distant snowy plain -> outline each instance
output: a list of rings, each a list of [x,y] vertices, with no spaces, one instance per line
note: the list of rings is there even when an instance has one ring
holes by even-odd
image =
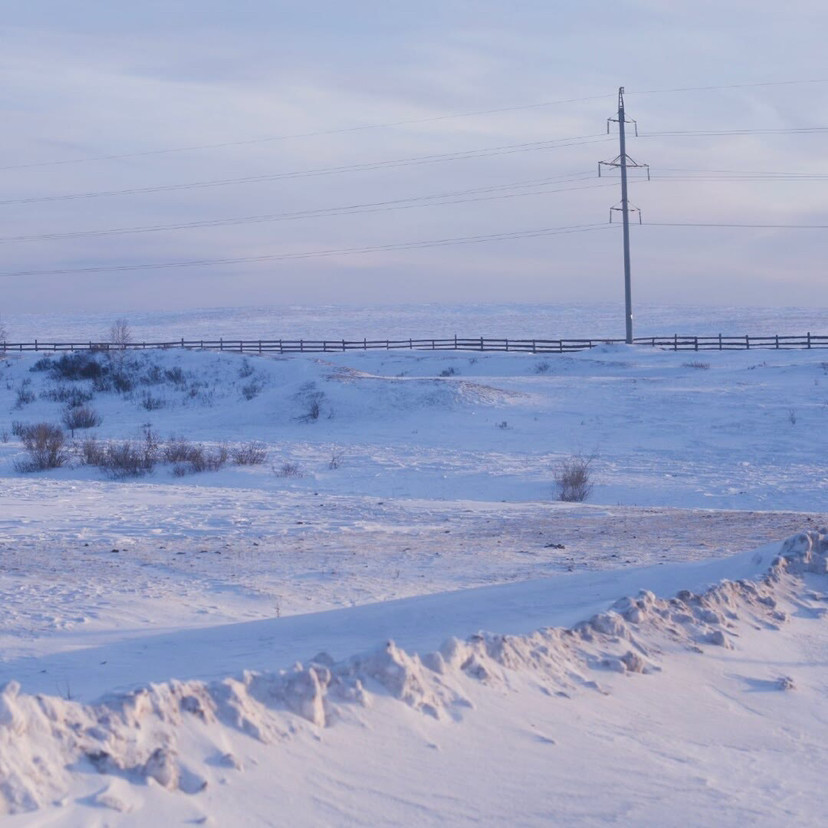
[[[275,358],[170,350],[95,357],[103,366],[117,363],[136,379],[130,390],[94,390],[94,380],[68,380],[39,354],[8,354],[0,365],[0,681],[8,682],[0,693],[0,811],[11,825],[547,824],[817,824],[821,817],[821,770],[828,755],[828,723],[821,712],[828,683],[823,527],[828,521],[828,351],[771,351],[689,354],[618,345],[566,356],[390,352]],[[446,309],[220,311],[132,317],[135,338],[463,335],[613,336],[613,309],[481,307]],[[145,442],[148,431],[162,447],[184,439],[230,455],[256,442],[267,461],[197,473],[162,460],[146,476],[120,480],[80,461],[82,440]],[[680,319],[680,309],[651,309],[648,333],[825,333],[824,312],[707,310]],[[63,468],[27,473],[18,424],[61,421],[71,389],[86,389],[101,425],[76,433]],[[110,318],[5,318],[10,339],[103,339]],[[591,458],[595,488],[586,505],[556,502],[553,470],[573,454]],[[786,565],[773,567],[786,537],[811,532],[786,546]]]

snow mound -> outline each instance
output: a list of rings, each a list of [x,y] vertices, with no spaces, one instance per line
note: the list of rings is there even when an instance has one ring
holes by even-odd
[[[372,651],[337,662],[323,652],[292,669],[269,673],[246,672],[242,676],[209,683],[173,680],[88,704],[48,696],[23,694],[14,680],[0,688],[0,813],[29,812],[60,799],[70,787],[74,770],[94,770],[108,777],[109,784],[96,795],[96,804],[121,812],[133,809],[132,784],[156,784],[164,789],[196,795],[208,785],[198,768],[204,762],[244,770],[232,754],[186,755],[186,734],[198,731],[220,746],[222,728],[233,729],[263,743],[279,743],[303,727],[322,728],[365,715],[375,698],[387,696],[431,717],[459,721],[471,706],[466,689],[470,682],[509,687],[511,674],[530,674],[539,688],[550,696],[567,696],[582,689],[606,692],[596,679],[609,672],[632,675],[658,672],[663,654],[680,650],[702,651],[705,646],[736,648],[739,622],[774,630],[787,620],[786,601],[795,599],[805,577],[828,575],[828,529],[789,537],[764,575],[756,580],[723,581],[698,594],[684,589],[671,598],[660,598],[648,591],[617,600],[610,609],[569,628],[546,628],[527,635],[476,634],[464,640],[450,639],[437,651],[421,655],[405,651],[389,641]],[[780,679],[779,690],[794,689],[793,679]]]

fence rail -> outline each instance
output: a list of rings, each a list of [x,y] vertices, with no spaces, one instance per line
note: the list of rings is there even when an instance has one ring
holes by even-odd
[[[517,339],[482,337],[463,338],[455,336],[451,338],[387,339],[288,340],[284,339],[257,340],[223,339],[175,340],[118,344],[92,341],[78,342],[0,342],[0,352],[33,352],[52,353],[74,351],[106,351],[182,348],[260,354],[332,353],[350,351],[389,350],[407,350],[505,352],[543,354],[576,352],[608,344],[624,344],[624,339]],[[828,335],[814,335],[809,332],[803,335],[729,336],[690,336],[640,337],[633,340],[636,345],[679,351],[713,351],[761,349],[799,349],[828,348]]]

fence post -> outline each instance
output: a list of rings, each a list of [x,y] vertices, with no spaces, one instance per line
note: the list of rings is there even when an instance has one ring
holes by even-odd
[[[262,353],[262,341],[260,338],[258,341],[258,352],[260,356]]]
[[[718,335],[718,344],[719,348],[717,348],[721,351],[723,350],[722,341],[722,335],[720,332]]]
[[[809,330],[807,333],[807,349],[811,349],[811,334]]]
[[[280,355],[284,353],[283,348],[283,341],[280,337],[279,344]]]
[[[342,350],[343,352],[346,350],[345,341],[343,337],[342,344]]]
[[[775,345],[776,349],[779,349],[779,336],[777,333],[775,336]]]
[[[674,334],[674,351],[677,351],[678,349],[677,334]]]
[[[34,349],[36,353],[38,350],[38,342],[36,338],[34,342],[35,347]]]
[[[300,337],[300,353],[304,352],[303,351],[303,341]]]
[[[412,338],[409,338],[409,349],[412,350],[413,350],[413,342]]]
[[[220,338],[220,351],[223,351],[223,338]]]
[[[507,352],[509,352],[509,342],[508,337],[505,341],[506,351]]]
[[[694,349],[697,353],[699,349],[698,340],[698,336],[694,336]]]
[[[750,340],[749,335],[747,335],[745,336],[746,344],[746,350],[749,350],[750,348]]]
[[[454,339],[454,350],[456,350],[458,349],[457,340],[457,336],[455,332]]]
[[[484,349],[484,341],[482,336],[480,339],[480,351],[482,352]]]
[[[364,337],[363,348],[363,349],[367,351],[367,337]]]

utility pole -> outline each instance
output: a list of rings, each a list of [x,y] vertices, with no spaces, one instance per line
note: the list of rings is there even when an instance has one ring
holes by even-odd
[[[625,287],[625,300],[626,344],[633,344],[631,273],[629,223],[629,210],[638,212],[640,223],[642,217],[639,209],[629,204],[627,174],[628,167],[646,169],[648,181],[650,177],[649,165],[637,163],[626,154],[626,143],[625,124],[632,123],[638,136],[637,121],[626,119],[624,103],[624,87],[619,87],[617,117],[607,119],[607,132],[609,133],[611,123],[619,123],[619,155],[611,161],[601,161],[598,166],[599,177],[601,176],[602,166],[619,168],[621,177],[621,200],[620,205],[610,209],[610,222],[614,211],[620,211],[622,216],[624,273]]]

